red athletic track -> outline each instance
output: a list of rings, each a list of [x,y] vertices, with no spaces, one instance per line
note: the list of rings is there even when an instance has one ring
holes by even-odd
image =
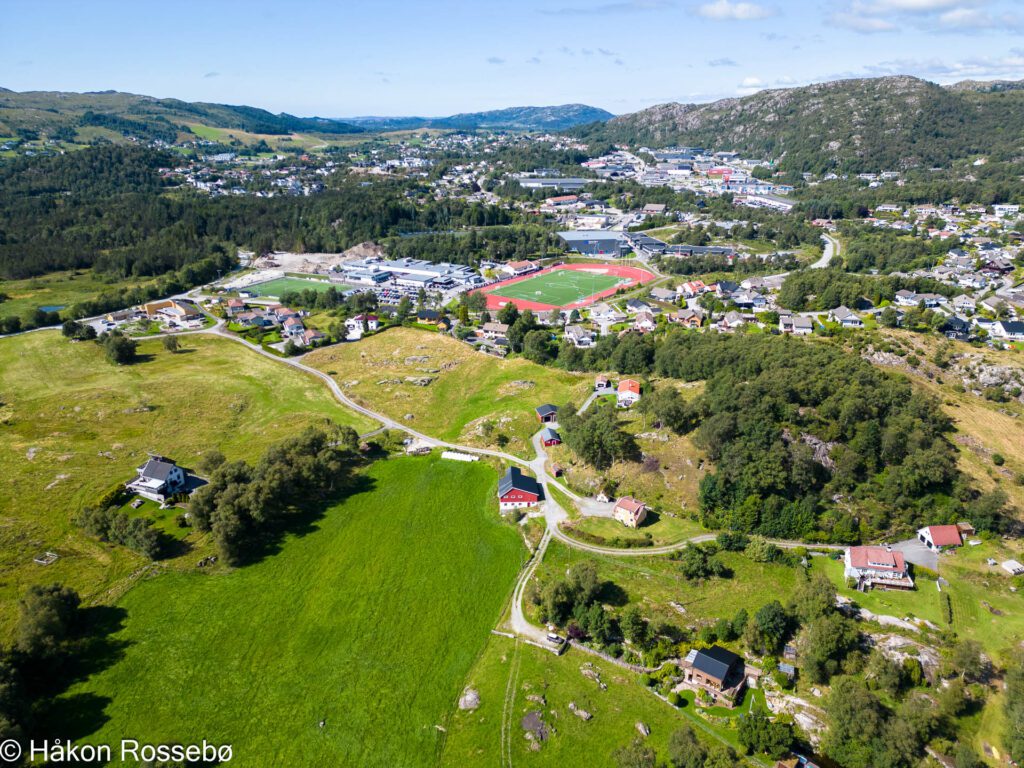
[[[487,306],[489,310],[498,309],[510,302],[515,304],[520,311],[527,309],[541,311],[555,309],[576,309],[581,308],[613,295],[622,287],[631,288],[654,279],[654,274],[640,268],[600,263],[578,263],[558,265],[492,284],[476,291],[487,295]],[[600,270],[601,273],[631,280],[628,284],[610,288],[573,303],[561,307],[536,301],[492,295],[492,291],[505,286],[551,272],[557,270],[568,270],[583,271]]]

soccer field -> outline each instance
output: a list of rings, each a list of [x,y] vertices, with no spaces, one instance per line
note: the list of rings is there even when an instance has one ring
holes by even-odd
[[[621,277],[580,270],[557,269],[524,280],[495,288],[490,294],[506,298],[533,301],[558,307],[574,303],[600,292],[613,288],[621,282],[629,282]]]
[[[311,289],[318,291],[325,291],[332,286],[339,292],[349,290],[352,286],[330,282],[325,280],[307,279],[283,277],[261,283],[253,284],[241,289],[256,296],[265,297],[278,297],[283,293],[291,291],[299,291]]]

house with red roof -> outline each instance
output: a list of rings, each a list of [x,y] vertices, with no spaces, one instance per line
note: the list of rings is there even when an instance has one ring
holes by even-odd
[[[844,554],[844,577],[856,583],[856,588],[865,591],[873,588],[892,589],[914,589],[914,583],[908,571],[903,553],[878,546],[855,546],[847,549]]]
[[[921,528],[917,532],[918,539],[933,551],[940,552],[950,548],[961,547],[962,539],[960,528],[956,525],[939,525]]]
[[[618,499],[613,510],[613,518],[620,522],[625,526],[631,528],[636,528],[643,522],[646,517],[646,504],[632,497],[628,496]]]
[[[641,397],[641,385],[639,381],[631,379],[625,379],[619,382],[617,390],[617,403],[618,407],[628,408],[635,404]]]

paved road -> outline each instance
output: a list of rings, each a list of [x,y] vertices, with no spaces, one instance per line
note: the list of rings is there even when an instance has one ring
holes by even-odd
[[[832,259],[840,254],[841,250],[841,245],[839,240],[833,236],[828,234],[823,234],[822,238],[825,242],[823,253],[820,259],[810,265],[810,269],[822,269],[828,267]]]

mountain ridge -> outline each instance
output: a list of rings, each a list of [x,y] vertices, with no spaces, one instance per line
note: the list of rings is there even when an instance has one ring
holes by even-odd
[[[562,130],[584,124],[603,121],[613,118],[613,114],[603,109],[580,103],[546,106],[523,106],[434,117],[408,116],[367,116],[345,117],[338,119],[364,128],[382,130],[394,130],[428,128],[469,130],[483,128],[513,130]]]

